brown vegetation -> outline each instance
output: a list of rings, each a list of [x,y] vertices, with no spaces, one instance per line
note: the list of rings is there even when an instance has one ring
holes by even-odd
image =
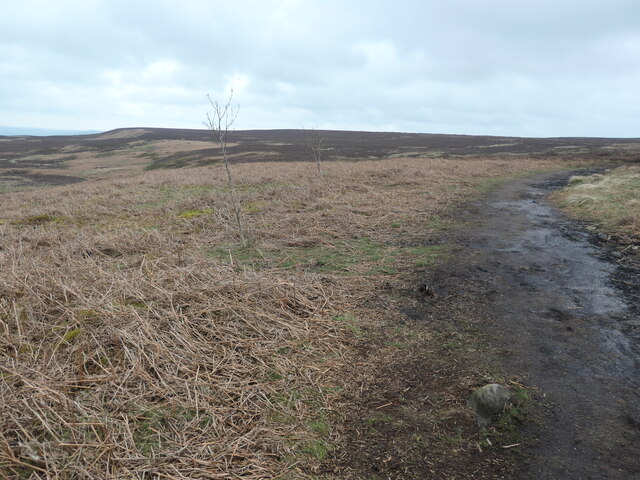
[[[128,179],[90,181],[77,185],[2,195],[3,209],[0,226],[0,476],[11,478],[250,478],[305,478],[341,444],[340,428],[335,426],[342,391],[354,379],[341,376],[370,332],[383,328],[389,316],[401,315],[398,305],[381,310],[366,301],[379,295],[381,284],[401,283],[416,270],[427,268],[445,252],[433,242],[447,225],[446,212],[495,178],[553,166],[551,159],[400,159],[325,164],[325,177],[318,176],[309,163],[271,163],[234,165],[239,199],[255,244],[247,249],[239,248],[222,165],[194,169],[150,172]],[[361,369],[376,368],[372,358]]]
[[[92,135],[37,137],[0,137],[0,173],[6,169],[35,169],[39,174],[55,168],[59,173],[88,178],[111,176],[115,174],[129,175],[142,169],[175,168],[206,165],[223,161],[220,149],[212,142],[210,131],[203,130],[141,128],[128,128]],[[574,138],[529,138],[459,135],[438,135],[413,133],[329,131],[315,131],[323,140],[322,161],[369,159],[442,157],[467,158],[474,156],[520,156],[537,157],[596,156],[602,160],[636,159],[640,150],[640,139]],[[307,150],[307,136],[303,130],[248,130],[231,132],[228,147],[229,159],[234,162],[304,161],[310,156]],[[0,193],[7,189],[0,177]]]

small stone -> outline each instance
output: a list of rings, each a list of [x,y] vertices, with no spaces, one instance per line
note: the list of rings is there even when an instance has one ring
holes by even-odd
[[[512,403],[512,393],[508,388],[498,384],[489,384],[475,390],[465,404],[474,411],[476,415],[478,424],[482,428],[487,427],[501,413]]]
[[[614,258],[618,258],[618,259],[622,258],[623,254],[622,256],[621,252],[615,251],[611,253]]]
[[[418,289],[420,293],[428,297],[432,297],[436,296],[435,288],[431,285],[427,284],[422,283],[424,284],[420,284]]]
[[[597,236],[599,240],[605,241],[609,240],[609,236],[603,233],[598,233]]]

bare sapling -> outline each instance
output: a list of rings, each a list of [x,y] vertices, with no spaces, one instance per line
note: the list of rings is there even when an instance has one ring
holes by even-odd
[[[310,130],[305,130],[306,141],[308,149],[313,155],[318,171],[321,176],[325,176],[324,175],[321,164],[322,157],[322,153],[324,149],[325,142],[325,138],[322,132],[314,128]]]
[[[211,114],[207,111],[207,118],[203,123],[208,129],[212,131],[220,146],[222,151],[224,163],[227,175],[227,179],[235,217],[241,241],[242,247],[246,248],[248,244],[243,222],[241,209],[230,168],[227,153],[227,138],[229,130],[233,127],[239,111],[239,104],[234,108],[231,104],[233,96],[233,90],[231,90],[228,100],[225,104],[220,104],[217,100],[213,100],[209,94],[206,95],[214,111]]]

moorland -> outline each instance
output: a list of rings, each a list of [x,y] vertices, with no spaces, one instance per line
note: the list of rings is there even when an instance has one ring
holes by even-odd
[[[324,176],[320,176],[305,145],[305,131],[286,130],[229,132],[229,159],[249,246],[241,246],[221,152],[208,131],[135,128],[90,135],[49,137],[0,137],[0,329],[0,475],[9,478],[513,478],[523,455],[518,435],[529,393],[525,380],[502,368],[478,325],[486,313],[445,296],[441,305],[433,306],[426,278],[458,254],[447,235],[470,220],[457,212],[505,182],[543,172],[635,163],[640,155],[640,139],[528,138],[325,131]],[[464,401],[475,386],[498,381],[515,386],[524,402],[500,426],[481,434]],[[621,214],[628,233],[634,221]]]

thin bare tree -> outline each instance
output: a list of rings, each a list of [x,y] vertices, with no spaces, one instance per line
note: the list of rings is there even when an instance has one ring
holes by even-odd
[[[322,153],[325,149],[325,137],[323,133],[315,128],[312,128],[309,130],[304,129],[307,147],[313,155],[318,171],[321,176],[325,176],[324,175],[321,165]]]
[[[212,131],[220,146],[223,154],[223,160],[227,175],[227,179],[235,217],[243,249],[247,247],[248,243],[243,222],[241,209],[230,168],[227,151],[227,138],[229,131],[233,126],[237,117],[239,110],[239,106],[232,106],[233,91],[231,89],[227,102],[222,104],[215,100],[208,94],[207,95],[210,104],[213,109],[212,113],[207,112],[206,119],[203,123],[208,129]]]

